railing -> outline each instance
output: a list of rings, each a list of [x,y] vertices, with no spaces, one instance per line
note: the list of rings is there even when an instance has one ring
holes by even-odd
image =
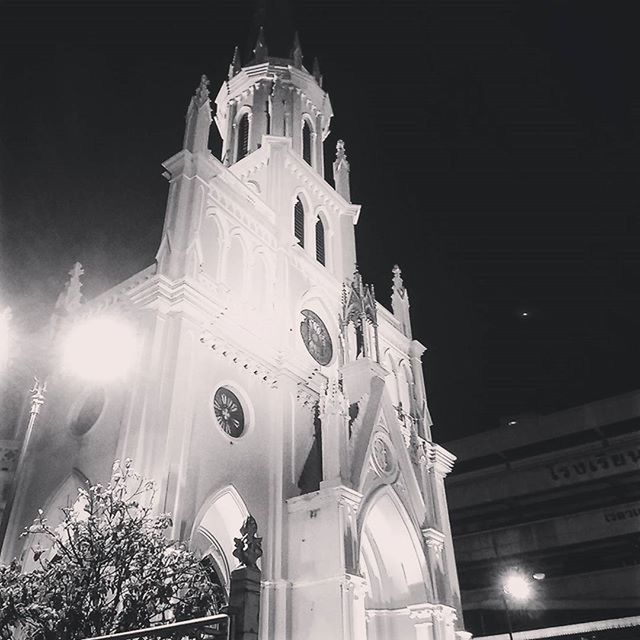
[[[170,638],[176,640],[229,640],[229,616],[222,614],[141,629],[116,633],[108,635],[89,638],[85,640],[153,640],[165,638]]]

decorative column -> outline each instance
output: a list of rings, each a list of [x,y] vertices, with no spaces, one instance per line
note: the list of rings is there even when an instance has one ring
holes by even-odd
[[[291,585],[290,611],[291,615],[290,638],[310,640],[366,640],[364,597],[366,584],[364,579],[356,574],[357,556],[357,512],[362,498],[361,494],[345,486],[325,487],[316,492],[288,499],[289,523],[288,545],[289,578]]]
[[[262,538],[257,537],[257,523],[253,517],[249,516],[245,521],[240,531],[241,538],[234,538],[235,548],[233,555],[241,562],[240,566],[233,570],[230,577],[230,593],[228,611],[231,618],[231,631],[230,640],[257,640],[259,627],[261,571],[257,566],[257,561],[262,555]]]
[[[431,485],[435,514],[435,523],[437,528],[443,535],[442,563],[444,582],[444,593],[439,594],[440,602],[454,608],[458,613],[458,618],[462,620],[462,612],[457,571],[450,525],[448,508],[445,490],[444,479],[452,469],[456,457],[439,445],[432,445],[430,452],[430,467]]]
[[[415,640],[433,640],[433,620],[432,616],[433,606],[432,604],[421,604],[419,605],[409,605],[409,618],[413,621],[415,632]]]

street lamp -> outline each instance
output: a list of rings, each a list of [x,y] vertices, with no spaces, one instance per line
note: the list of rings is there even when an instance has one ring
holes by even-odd
[[[504,605],[507,622],[509,636],[510,640],[513,640],[513,631],[509,601],[511,599],[522,602],[525,602],[531,598],[533,594],[530,581],[523,574],[513,571],[506,574],[502,580],[502,598]]]
[[[115,314],[87,316],[78,320],[63,334],[60,354],[62,371],[71,375],[77,379],[90,383],[106,383],[120,378],[133,366],[138,354],[138,343],[134,329],[125,319]],[[14,477],[7,497],[0,527],[0,544],[5,552],[5,538],[10,523],[17,490],[21,484],[26,456],[38,415],[45,401],[48,381],[46,377],[42,380],[36,377],[31,393],[29,418],[16,466]],[[8,345],[8,321],[3,328],[0,324],[0,332],[5,328],[6,341]],[[5,337],[0,333],[0,341]]]
[[[137,356],[137,339],[131,325],[122,318],[115,315],[89,316],[74,325],[63,339],[61,355],[62,359],[62,370],[82,380],[97,383],[106,383],[122,377],[132,366]]]

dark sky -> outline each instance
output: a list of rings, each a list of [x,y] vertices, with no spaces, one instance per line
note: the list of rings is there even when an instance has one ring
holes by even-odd
[[[345,138],[351,163],[353,200],[364,205],[357,231],[360,269],[387,304],[392,264],[399,262],[410,292],[415,336],[428,347],[424,360],[436,438],[441,441],[496,426],[500,418],[524,412],[547,412],[637,388],[640,347],[640,147],[639,40],[632,2],[434,0],[292,0],[307,68],[317,54],[335,113],[326,153],[330,160],[337,137]],[[254,0],[22,2],[0,2],[0,198],[3,284],[0,303],[13,306],[16,325],[26,332],[43,318],[43,305],[52,305],[75,259],[86,265],[85,292],[90,297],[151,263],[160,240],[167,189],[159,164],[180,149],[186,108],[202,72],[211,78],[213,95],[226,75],[234,44],[245,49],[254,14]],[[211,139],[213,152],[220,152],[216,130]]]

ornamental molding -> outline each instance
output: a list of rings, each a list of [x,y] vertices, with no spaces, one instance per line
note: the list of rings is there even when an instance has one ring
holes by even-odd
[[[273,249],[277,246],[276,235],[266,226],[257,220],[253,215],[253,210],[259,202],[268,213],[271,222],[275,222],[275,213],[246,185],[238,179],[238,181],[246,192],[246,199],[241,203],[233,202],[213,181],[209,183],[208,193],[206,197],[205,214],[209,216],[218,215],[220,209],[233,218],[262,240],[265,245]],[[246,213],[249,209],[252,213]]]
[[[216,355],[238,366],[238,368],[247,372],[247,374],[256,376],[261,382],[272,388],[278,388],[278,377],[274,368],[262,360],[257,358],[254,353],[246,351],[225,338],[206,330],[201,337],[200,342],[210,349]]]
[[[323,507],[334,505],[347,507],[356,515],[363,500],[363,494],[355,490],[343,485],[324,488],[314,492],[290,498],[286,501],[288,513],[310,512]]]
[[[324,205],[329,208],[337,214],[351,214],[354,218],[354,224],[356,223],[361,207],[348,202],[319,177],[318,173],[305,162],[295,155],[290,148],[284,159],[284,166],[290,170],[292,174],[306,186],[311,193],[321,200]]]
[[[440,554],[444,548],[445,534],[437,529],[430,527],[422,528],[422,534],[427,548],[434,551],[436,555]]]
[[[439,445],[431,443],[430,460],[432,463],[432,467],[437,475],[444,477],[450,473],[453,468],[456,458],[454,455]]]
[[[81,305],[83,309],[103,309],[118,304],[123,301],[132,302],[138,302],[136,289],[149,284],[149,281],[157,279],[156,273],[157,268],[154,263],[112,288]]]

